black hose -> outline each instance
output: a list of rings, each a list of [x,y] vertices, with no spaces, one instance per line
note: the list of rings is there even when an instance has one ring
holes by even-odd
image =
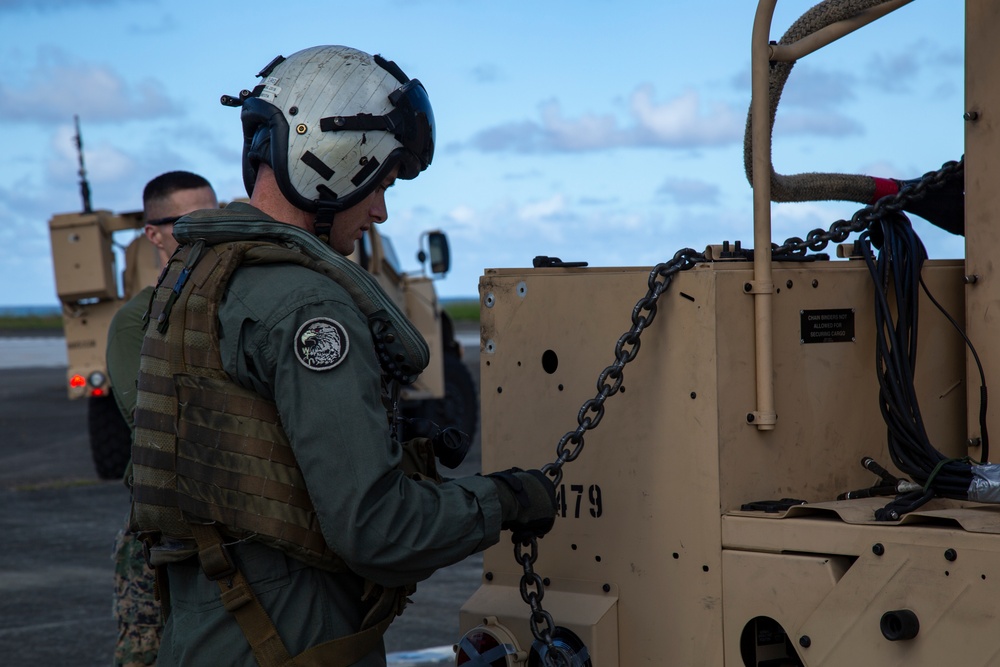
[[[969,461],[948,459],[930,442],[921,413],[914,383],[917,356],[918,306],[921,286],[926,291],[921,278],[922,265],[927,258],[926,250],[903,212],[883,216],[875,233],[879,245],[877,258],[871,251],[872,229],[864,231],[859,238],[862,255],[874,282],[874,315],[876,330],[876,367],[878,375],[880,408],[887,427],[887,438],[890,456],[897,467],[925,488],[899,497],[875,514],[879,520],[895,520],[904,514],[918,508],[936,495],[949,498],[966,499],[972,475]],[[931,300],[940,309],[940,304]]]

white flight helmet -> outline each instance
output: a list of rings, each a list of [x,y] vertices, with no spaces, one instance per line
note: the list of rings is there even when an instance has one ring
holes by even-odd
[[[318,214],[318,220],[331,221],[334,213],[349,207],[366,197],[398,163],[398,178],[413,179],[432,161],[435,133],[433,114],[425,89],[417,79],[409,80],[395,63],[345,46],[319,46],[302,50],[286,58],[279,56],[257,75],[264,80],[251,91],[243,90],[238,99],[223,95],[222,104],[242,107],[241,117],[244,131],[243,174],[247,193],[251,195],[261,161],[272,167],[283,196],[298,208]]]

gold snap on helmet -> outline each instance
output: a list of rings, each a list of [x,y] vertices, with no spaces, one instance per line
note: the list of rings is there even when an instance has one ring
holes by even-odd
[[[243,177],[248,194],[252,194],[260,162],[270,165],[284,197],[300,209],[312,212],[335,212],[348,208],[368,195],[398,163],[398,178],[413,179],[432,162],[435,130],[432,108],[424,86],[416,79],[410,80],[394,62],[346,46],[319,46],[302,50],[286,58],[278,56],[257,75],[263,81],[251,91],[244,90],[237,99],[224,94],[222,104],[240,107],[244,134]]]

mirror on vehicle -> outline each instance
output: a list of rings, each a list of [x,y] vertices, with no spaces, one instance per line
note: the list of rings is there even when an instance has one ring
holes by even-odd
[[[450,250],[448,240],[446,234],[438,231],[428,232],[428,245],[431,268],[431,272],[435,274],[444,274],[448,272],[450,268]]]

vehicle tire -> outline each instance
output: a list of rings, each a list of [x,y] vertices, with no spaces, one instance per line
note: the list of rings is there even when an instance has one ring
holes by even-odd
[[[131,434],[127,424],[120,412],[113,396],[109,394],[108,396],[91,396],[88,400],[88,425],[91,453],[97,474],[100,479],[122,479],[131,454]]]
[[[478,402],[477,389],[471,374],[460,357],[453,351],[446,349],[443,356],[445,384],[445,396],[439,399],[408,402],[402,407],[403,416],[412,421],[403,423],[402,432],[402,439],[407,440],[414,437],[429,437],[433,435],[435,425],[443,429],[450,426],[455,427],[474,438],[478,424]]]

